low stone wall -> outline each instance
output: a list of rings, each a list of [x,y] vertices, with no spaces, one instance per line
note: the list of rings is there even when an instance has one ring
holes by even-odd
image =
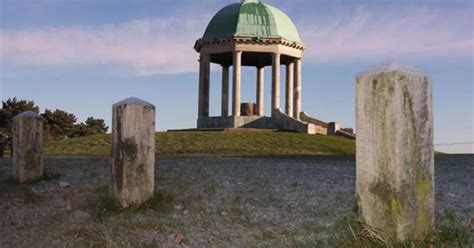
[[[324,128],[327,128],[327,125],[328,123],[315,118],[311,117],[305,112],[301,112],[300,115],[300,120],[320,126]]]
[[[273,117],[257,116],[242,116],[236,117],[232,116],[226,117],[207,117],[198,119],[198,128],[204,129],[209,128],[246,128],[269,129],[276,129],[288,131],[293,131],[311,134],[321,134],[326,132],[325,128],[306,122],[300,121],[285,114],[279,111],[277,111]]]
[[[328,122],[327,129],[327,135],[336,135],[337,131],[339,131],[341,128],[339,124],[335,122],[330,122],[329,124]]]
[[[341,130],[347,133],[354,135],[354,129],[352,128],[341,128]]]
[[[354,139],[355,141],[356,137],[354,134],[349,133],[345,131],[343,130],[345,129],[339,129],[341,130],[337,130],[335,134],[335,135],[344,137],[350,139]]]
[[[238,117],[231,116],[227,117],[209,117],[199,118],[197,127],[200,128],[252,128],[271,129],[275,128],[270,117],[260,116],[240,116]]]
[[[294,131],[302,133],[312,134],[316,134],[316,125],[298,120],[283,113],[278,110],[275,110],[272,120],[275,126],[279,129],[283,130]]]
[[[314,118],[309,116],[307,113],[303,112],[301,112],[300,115],[300,119],[301,121],[311,123],[315,125],[315,130],[316,134],[327,135],[327,127],[328,123]]]
[[[234,126],[233,117],[203,117],[198,119],[197,124],[197,128],[233,128]]]
[[[327,128],[317,125],[315,125],[315,133],[318,134],[323,135],[327,135]]]

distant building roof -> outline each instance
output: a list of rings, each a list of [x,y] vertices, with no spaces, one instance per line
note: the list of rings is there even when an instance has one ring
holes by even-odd
[[[280,10],[272,6],[265,4],[258,0],[244,0],[239,3],[231,4],[220,10],[212,19],[208,25],[204,35],[202,39],[210,41],[221,38],[238,36],[262,38],[281,38],[295,42],[301,42],[299,34],[294,24],[288,16]]]

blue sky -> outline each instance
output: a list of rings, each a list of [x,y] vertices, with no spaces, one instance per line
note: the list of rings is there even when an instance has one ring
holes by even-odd
[[[58,108],[75,113],[81,122],[90,116],[103,118],[110,124],[112,103],[134,95],[157,105],[157,130],[195,127],[197,113],[198,55],[193,49],[194,42],[202,35],[209,20],[220,8],[237,0],[168,1],[158,0],[113,1],[80,0],[0,0],[0,94],[2,101],[14,96],[32,100],[43,108]],[[421,69],[431,76],[434,92],[435,144],[472,143],[463,145],[437,146],[435,149],[450,152],[474,152],[474,109],[474,78],[473,1],[440,0],[362,1],[268,0],[264,2],[280,8],[292,18],[298,28],[303,41],[309,45],[304,54],[303,71],[303,110],[320,119],[339,122],[346,127],[355,127],[354,74],[378,64],[393,60]],[[242,102],[255,102],[255,68],[244,68]],[[211,114],[219,115],[220,69],[214,65],[211,77]],[[267,114],[270,104],[270,83],[267,79],[265,103]],[[269,79],[270,68],[265,71]]]

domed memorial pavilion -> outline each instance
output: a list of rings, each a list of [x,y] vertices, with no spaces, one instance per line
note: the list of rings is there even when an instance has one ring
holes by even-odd
[[[243,0],[239,3],[231,4],[223,8],[212,18],[202,38],[196,41],[194,49],[200,54],[198,128],[261,128],[287,130],[310,133],[325,133],[325,126],[301,120],[301,92],[301,72],[302,54],[306,46],[301,40],[296,27],[289,17],[279,9],[257,0]],[[221,116],[215,117],[209,117],[210,67],[210,63],[222,65],[222,83]],[[241,70],[242,66],[255,67],[257,75],[256,90],[256,104],[241,104]],[[271,117],[264,117],[264,68],[271,65],[272,74],[271,85],[272,89],[271,100]],[[286,65],[285,112],[280,111],[280,91],[281,65]],[[229,114],[229,70],[232,65],[232,112]]]

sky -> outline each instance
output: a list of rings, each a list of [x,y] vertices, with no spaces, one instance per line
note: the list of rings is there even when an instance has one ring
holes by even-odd
[[[0,0],[0,96],[2,100],[14,97],[36,101],[42,110],[59,108],[75,114],[80,122],[91,116],[104,119],[110,126],[112,104],[134,95],[157,106],[157,130],[195,128],[197,119],[198,55],[193,49],[194,42],[202,36],[209,21],[217,11],[238,0],[123,0]],[[338,122],[345,127],[355,127],[355,96],[354,77],[359,72],[389,61],[395,61],[420,69],[428,74],[433,84],[435,150],[457,153],[474,153],[474,15],[473,0],[404,0],[392,1],[370,0],[291,0],[267,0],[263,2],[279,8],[291,17],[308,48],[304,51],[303,72],[302,110],[319,119]],[[242,102],[256,102],[255,88],[256,68],[244,68],[242,74]],[[220,67],[213,64],[211,74],[211,115],[220,115]],[[270,97],[270,68],[266,68],[265,111],[269,115]]]

